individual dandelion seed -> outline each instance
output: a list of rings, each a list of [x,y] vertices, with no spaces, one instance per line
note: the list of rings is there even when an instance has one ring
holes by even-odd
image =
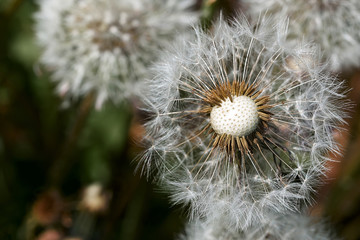
[[[53,73],[53,80],[58,83],[57,88],[60,95],[70,98],[77,98],[94,92],[96,96],[96,107],[100,108],[106,100],[118,102],[140,91],[141,81],[147,74],[147,69],[152,61],[156,59],[158,51],[174,39],[178,34],[185,35],[190,26],[198,20],[197,13],[191,10],[193,0],[178,1],[174,0],[157,0],[151,1],[141,0],[39,0],[40,10],[35,14],[36,24],[36,33],[39,44],[44,50],[40,61]]]
[[[266,12],[274,16],[274,18],[281,16],[286,16],[290,18],[289,22],[288,41],[290,42],[299,39],[304,39],[307,41],[312,41],[320,45],[324,55],[324,59],[330,58],[329,69],[336,72],[354,67],[360,66],[360,2],[356,0],[308,0],[304,1],[290,0],[243,0],[248,10],[249,16],[255,21],[262,14]]]
[[[146,123],[148,148],[143,154],[140,167],[148,174],[156,171],[155,178],[160,181],[164,189],[172,194],[172,202],[190,205],[189,213],[192,217],[206,216],[210,219],[214,209],[228,216],[226,220],[228,225],[237,228],[245,229],[262,219],[264,210],[279,212],[298,211],[304,203],[311,203],[311,195],[318,184],[319,178],[325,171],[326,154],[330,151],[338,151],[337,146],[332,137],[332,131],[345,115],[342,110],[347,108],[347,103],[343,99],[342,84],[333,77],[323,72],[324,66],[317,65],[319,57],[318,52],[306,44],[299,44],[295,47],[287,48],[283,43],[286,33],[286,20],[277,19],[276,24],[271,23],[272,19],[262,18],[253,26],[241,17],[229,24],[220,19],[208,34],[197,28],[191,41],[181,41],[163,55],[154,68],[154,77],[150,82],[144,101],[153,115],[152,119]]]

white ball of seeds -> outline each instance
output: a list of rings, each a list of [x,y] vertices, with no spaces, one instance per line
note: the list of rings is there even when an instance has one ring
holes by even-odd
[[[245,96],[234,96],[232,101],[228,98],[220,104],[222,106],[216,106],[212,108],[210,115],[210,122],[213,129],[217,134],[227,134],[235,137],[239,137],[246,136],[253,132],[256,129],[259,119],[256,103],[249,97]]]

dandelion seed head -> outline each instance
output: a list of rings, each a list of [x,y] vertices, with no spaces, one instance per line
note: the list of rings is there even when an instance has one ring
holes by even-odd
[[[338,239],[329,226],[322,220],[312,218],[303,214],[279,215],[268,212],[266,218],[258,224],[246,230],[240,230],[229,227],[222,221],[225,216],[219,218],[215,221],[207,221],[207,219],[197,219],[187,224],[184,233],[179,235],[178,239],[183,240],[213,240],[217,239],[224,240],[235,240],[239,239],[250,240],[265,240],[269,239],[286,240],[295,240],[299,239],[308,240],[333,240]]]
[[[150,1],[144,0],[38,0],[40,9],[35,15],[37,40],[43,51],[40,61],[49,71],[53,73],[52,78],[58,85],[59,94],[70,100],[94,92],[96,96],[96,105],[99,109],[106,100],[116,102],[121,101],[128,97],[139,93],[143,79],[148,75],[148,67],[157,57],[157,52],[163,48],[179,34],[185,35],[189,29],[198,19],[197,13],[191,10],[193,1],[159,0]]]
[[[332,136],[332,131],[345,115],[342,110],[347,108],[341,81],[323,71],[325,66],[318,64],[319,54],[318,50],[309,44],[300,43],[290,48],[283,44],[286,34],[286,20],[274,23],[273,19],[262,18],[255,24],[248,23],[242,16],[228,24],[221,19],[216,22],[210,32],[205,32],[199,27],[195,28],[194,36],[190,40],[179,41],[162,55],[160,61],[154,65],[153,79],[149,80],[148,89],[144,99],[149,109],[155,116],[146,124],[147,134],[145,140],[158,143],[156,151],[148,148],[140,162],[144,169],[155,174],[154,179],[161,179],[161,184],[165,191],[170,192],[172,202],[189,206],[189,215],[194,217],[199,216],[211,219],[216,217],[213,209],[227,216],[223,221],[229,226],[239,229],[246,229],[264,218],[264,211],[271,211],[279,213],[300,211],[304,203],[311,204],[314,191],[324,171],[324,165],[327,160],[326,154],[330,151],[336,151],[337,147]]]
[[[273,15],[274,19],[281,18],[285,16],[289,18],[288,34],[287,41],[291,42],[297,39],[303,39],[309,42],[313,42],[320,45],[325,61],[329,58],[330,62],[328,66],[330,70],[335,71],[345,70],[352,67],[358,67],[360,62],[360,16],[360,2],[356,0],[309,0],[305,1],[289,0],[244,0],[243,2],[247,7],[250,18],[255,22],[261,14],[267,13]]]

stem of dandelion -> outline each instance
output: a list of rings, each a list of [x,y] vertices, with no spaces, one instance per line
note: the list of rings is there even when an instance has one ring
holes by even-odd
[[[82,101],[79,107],[77,116],[69,134],[60,151],[59,155],[55,159],[50,169],[48,178],[50,186],[59,186],[63,183],[64,178],[71,167],[74,163],[74,159],[71,158],[71,154],[76,146],[77,141],[83,129],[86,124],[86,121],[92,108],[94,99],[94,94],[88,94]]]

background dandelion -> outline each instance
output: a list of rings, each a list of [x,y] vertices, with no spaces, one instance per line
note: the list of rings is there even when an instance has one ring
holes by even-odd
[[[217,239],[222,240],[234,240],[238,239],[251,240],[263,240],[267,239],[288,240],[295,240],[299,239],[310,240],[333,240],[337,239],[330,229],[330,227],[323,222],[304,215],[297,214],[280,216],[270,214],[267,218],[258,225],[245,231],[238,231],[234,228],[230,228],[219,219],[215,222],[208,222],[199,219],[189,223],[186,227],[185,233],[179,236],[179,240],[190,240],[194,239],[203,240],[213,240]]]
[[[266,12],[272,15],[276,18],[280,16],[290,17],[289,24],[288,40],[304,39],[307,41],[312,41],[320,45],[325,62],[328,58],[330,61],[329,69],[336,72],[359,66],[360,58],[360,23],[359,13],[360,11],[360,2],[355,0],[349,0],[345,1],[339,0],[311,0],[307,1],[285,0],[248,0],[243,0],[244,5],[248,8],[248,13],[254,22],[262,14]]]
[[[44,51],[41,61],[48,69],[54,72],[53,79],[58,82],[58,91],[60,95],[67,95],[75,98],[86,95],[92,92],[96,92],[96,105],[99,109],[105,100],[111,100],[116,102],[133,94],[139,89],[138,82],[146,76],[147,68],[157,55],[157,51],[179,34],[184,34],[191,24],[195,23],[197,19],[196,13],[190,9],[194,5],[193,1],[156,0],[152,1],[135,0],[117,1],[69,0],[63,1],[55,0],[39,1],[40,10],[36,15],[36,28],[38,40]]]

